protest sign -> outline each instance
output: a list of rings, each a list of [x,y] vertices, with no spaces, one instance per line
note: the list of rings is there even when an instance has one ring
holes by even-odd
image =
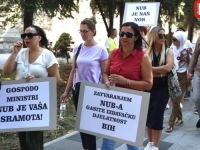
[[[123,19],[123,23],[128,22],[133,22],[139,25],[140,26],[157,26],[158,17],[159,13],[159,9],[160,3],[158,2],[150,2],[146,3],[142,2],[143,3],[137,2],[127,2],[129,3],[125,3],[125,7]]]
[[[79,100],[76,121],[75,130],[86,133],[106,138],[129,144],[131,145],[142,146],[144,135],[145,130],[147,113],[149,101],[150,94],[146,92],[142,92],[129,89],[121,88],[112,86],[109,91],[103,84],[97,84],[89,82],[83,81],[82,80],[81,84],[79,96]]]
[[[57,107],[57,98],[56,81],[56,77],[50,77],[46,78],[38,78],[32,79],[28,82],[25,82],[25,80],[3,81],[2,86],[0,92],[1,97],[0,98],[0,132],[26,131],[43,130],[51,130],[56,129]]]

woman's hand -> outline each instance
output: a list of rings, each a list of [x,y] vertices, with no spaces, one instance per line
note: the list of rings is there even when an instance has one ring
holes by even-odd
[[[105,84],[108,89],[110,89],[110,81],[107,81]]]
[[[126,78],[122,77],[124,76],[113,74],[112,73],[109,77],[109,82],[110,80],[111,84],[117,84],[126,85]]]
[[[61,101],[67,101],[67,98],[68,94],[69,93],[65,92],[61,95],[60,100]]]
[[[19,41],[15,43],[13,47],[13,53],[17,53],[16,54],[22,49],[23,43],[20,41]]]
[[[32,79],[36,77],[34,75],[30,75],[25,78],[27,83],[29,81]]]

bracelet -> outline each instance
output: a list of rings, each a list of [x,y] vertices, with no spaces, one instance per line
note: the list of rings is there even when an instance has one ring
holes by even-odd
[[[160,74],[160,77],[163,78],[163,76],[164,75]]]
[[[126,86],[130,86],[130,80],[128,78],[126,81]]]

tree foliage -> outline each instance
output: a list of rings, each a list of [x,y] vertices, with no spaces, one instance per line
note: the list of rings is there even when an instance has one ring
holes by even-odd
[[[194,28],[199,28],[200,26],[200,21],[196,18],[194,16],[194,2],[197,0],[184,0],[182,1],[186,4],[185,5],[183,9],[184,14],[180,19],[179,21],[178,19],[179,25],[180,26],[181,26],[185,28],[186,30],[188,27],[188,38],[192,43]]]
[[[107,34],[109,37],[109,30],[113,28],[113,24],[114,16],[116,16],[116,18],[119,14],[120,18],[120,22],[121,24],[122,20],[124,9],[125,2],[138,2],[141,0],[91,0],[90,4],[91,10],[92,8],[93,15],[98,14],[99,12],[102,17],[103,21],[108,34]]]
[[[76,1],[72,0],[1,0],[0,3],[0,17],[3,18],[0,25],[1,28],[6,26],[6,25],[10,24],[14,27],[18,22],[20,18],[24,18],[24,27],[26,27],[30,25],[32,25],[33,17],[34,13],[36,17],[41,14],[38,12],[45,12],[49,18],[50,16],[51,18],[56,16],[60,19],[67,18],[73,18],[72,12],[74,11],[78,11],[78,7],[77,5],[79,1],[77,0],[77,4]]]
[[[53,51],[56,57],[62,57],[67,59],[67,63],[68,61],[68,60],[70,57],[69,52],[72,51],[71,45],[74,44],[74,41],[72,41],[72,38],[70,34],[65,32],[61,34],[59,38],[56,42],[55,47],[54,45]]]

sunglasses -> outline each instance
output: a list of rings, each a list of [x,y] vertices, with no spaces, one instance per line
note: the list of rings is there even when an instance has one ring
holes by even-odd
[[[174,38],[173,37],[172,41],[175,42],[178,40]]]
[[[120,32],[119,35],[120,37],[124,37],[125,34],[127,38],[133,38],[131,37],[135,36],[135,34],[128,32]]]
[[[164,34],[158,34],[159,39],[162,39],[166,37],[166,35]]]
[[[40,35],[37,33],[23,33],[25,34],[21,34],[21,38],[24,39],[27,37],[29,38],[27,39],[31,39],[35,36]]]

